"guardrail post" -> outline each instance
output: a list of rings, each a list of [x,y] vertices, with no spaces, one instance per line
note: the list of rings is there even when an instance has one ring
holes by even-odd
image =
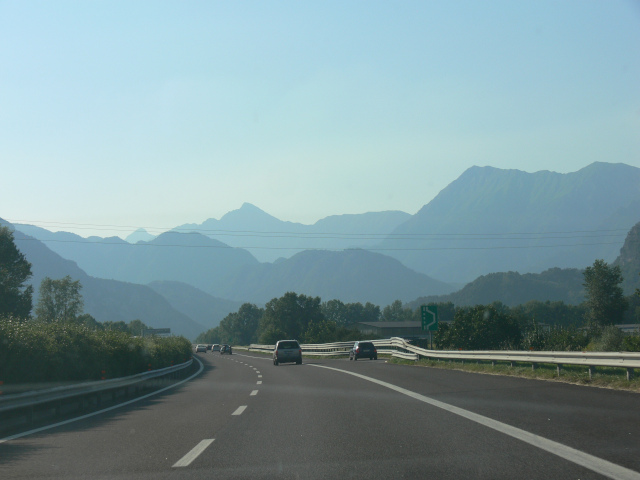
[[[589,366],[588,369],[589,375],[589,379],[592,379],[592,376],[595,374],[596,368],[595,366]]]
[[[626,371],[627,381],[629,381],[633,378],[633,374],[634,370],[633,368],[627,368]]]
[[[532,371],[536,371],[535,370],[537,367],[537,363],[532,362]]]
[[[492,360],[491,362],[491,366],[494,367],[495,367],[496,362],[494,361],[496,360]]]
[[[557,374],[559,377],[563,366],[562,364],[557,364]]]

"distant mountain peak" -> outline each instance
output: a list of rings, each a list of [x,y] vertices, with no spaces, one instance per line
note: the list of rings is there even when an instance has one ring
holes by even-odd
[[[279,225],[284,222],[266,212],[253,204],[246,202],[238,209],[233,210],[222,216],[219,222],[219,226],[231,226],[240,230],[251,229],[250,227],[257,227],[257,229],[266,228],[274,228],[275,225]]]
[[[140,241],[148,242],[157,237],[149,233],[143,228],[139,228],[125,238],[126,242],[134,244]]]

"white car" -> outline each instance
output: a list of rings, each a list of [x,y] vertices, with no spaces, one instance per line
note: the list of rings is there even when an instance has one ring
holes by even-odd
[[[197,346],[196,344],[195,351],[197,353],[202,352],[206,353],[207,349],[206,345],[204,345],[198,344]]]

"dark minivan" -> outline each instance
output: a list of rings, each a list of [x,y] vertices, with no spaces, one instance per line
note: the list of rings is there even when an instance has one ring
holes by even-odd
[[[352,360],[358,360],[358,358],[368,358],[372,360],[377,360],[377,350],[372,342],[360,341],[354,343],[353,347],[350,352],[349,359]]]
[[[273,356],[273,365],[279,365],[280,363],[293,362],[297,364],[302,364],[302,350],[297,340],[279,340],[275,346]]]

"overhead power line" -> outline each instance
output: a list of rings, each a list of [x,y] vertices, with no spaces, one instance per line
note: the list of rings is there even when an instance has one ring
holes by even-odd
[[[275,231],[245,230],[173,228],[164,229],[159,227],[144,227],[113,225],[89,224],[20,220],[9,220],[15,224],[27,224],[43,228],[67,228],[71,227],[75,229],[120,231],[144,228],[149,234],[149,230],[165,233],[171,232],[189,234],[200,234],[209,236],[271,238],[330,239],[361,240],[422,240],[429,239],[452,240],[464,239],[471,240],[533,240],[612,237],[625,237],[628,233],[627,229],[570,230],[566,231],[526,232],[474,233],[364,233]],[[259,247],[238,247],[242,248],[261,248]],[[535,237],[522,237],[526,235]]]
[[[19,241],[39,241],[43,243],[74,243],[86,245],[113,245],[125,247],[176,247],[180,248],[221,249],[239,249],[252,250],[256,249],[267,250],[318,250],[340,251],[347,250],[362,250],[375,252],[388,251],[420,251],[443,250],[485,250],[508,249],[547,248],[592,246],[599,245],[619,245],[620,242],[607,242],[585,243],[542,245],[509,245],[478,247],[453,247],[449,246],[445,247],[399,248],[370,247],[362,248],[344,248],[310,247],[293,246],[287,247],[249,246],[207,245],[161,244],[155,243],[138,243],[134,244],[123,242],[67,240],[48,239],[42,240],[34,238],[26,238]]]

